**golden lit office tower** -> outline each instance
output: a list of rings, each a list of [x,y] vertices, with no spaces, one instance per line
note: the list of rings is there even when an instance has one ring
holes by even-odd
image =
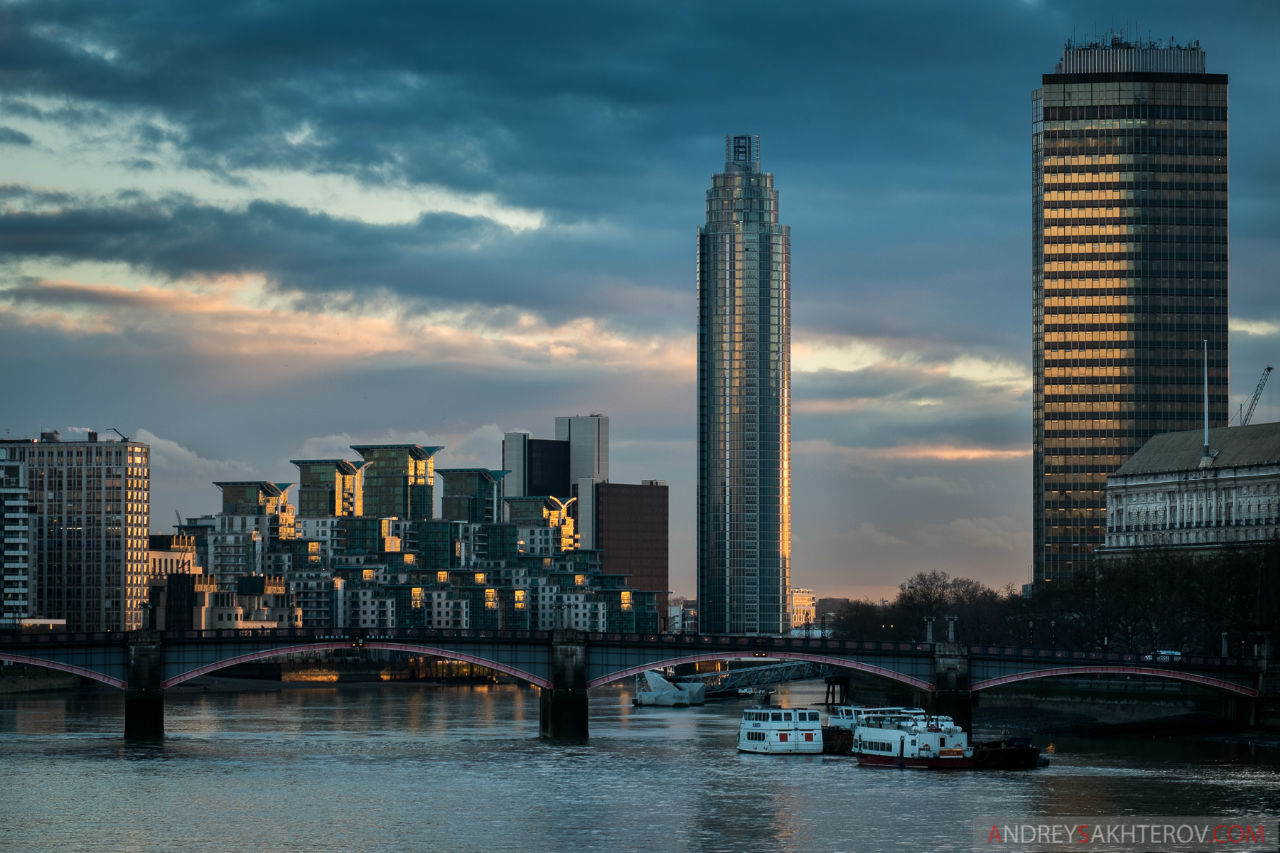
[[[97,432],[89,432],[85,441],[63,441],[58,431],[48,431],[37,440],[7,440],[0,442],[0,458],[25,465],[29,501],[28,534],[30,545],[30,617],[65,621],[67,630],[96,632],[134,630],[142,627],[141,603],[147,599],[150,511],[150,453],[148,444],[131,440],[99,441]]]
[[[1062,59],[1033,94],[1033,335],[1034,581],[1065,583],[1090,573],[1090,555],[1105,539],[1105,480],[1154,434],[1199,428],[1205,415],[1205,361],[1209,426],[1225,426],[1228,418],[1228,75],[1205,73],[1205,55],[1198,44],[1131,43],[1115,36],[1105,43],[1067,44]]]
[[[706,224],[698,231],[698,597],[702,632],[777,635],[790,630],[789,592],[791,567],[790,242],[789,227],[779,224],[778,197],[772,174],[761,171],[758,135],[727,136],[725,171],[715,174],[706,196]]]

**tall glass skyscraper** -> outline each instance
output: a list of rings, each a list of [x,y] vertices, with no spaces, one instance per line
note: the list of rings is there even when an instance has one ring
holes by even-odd
[[[1033,331],[1034,578],[1038,582],[1066,582],[1090,570],[1090,554],[1105,539],[1105,480],[1155,433],[1200,428],[1205,414],[1204,371],[1207,340],[1208,412],[1210,426],[1225,426],[1228,418],[1228,344],[1227,75],[1205,73],[1205,55],[1198,45],[1135,44],[1113,37],[1108,43],[1067,46],[1055,70],[1033,94]]]
[[[702,632],[777,635],[789,629],[788,591],[790,586],[790,234],[778,221],[778,196],[771,173],[761,172],[758,135],[727,136],[725,171],[714,175],[706,197],[706,224],[698,231],[698,600]]]

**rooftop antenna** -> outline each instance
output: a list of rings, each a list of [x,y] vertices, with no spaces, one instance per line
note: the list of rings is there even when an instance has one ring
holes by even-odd
[[[122,441],[127,443],[129,440],[129,438],[116,428],[112,427],[112,431],[118,435]]]
[[[1203,468],[1211,467],[1216,454],[1211,450],[1209,442],[1209,419],[1208,396],[1208,378],[1207,339],[1203,339],[1203,373],[1204,429],[1203,433],[1204,437],[1203,454],[1198,467]]]

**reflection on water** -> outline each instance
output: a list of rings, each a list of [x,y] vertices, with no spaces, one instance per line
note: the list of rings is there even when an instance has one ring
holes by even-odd
[[[126,744],[121,740],[123,700],[117,693],[0,697],[0,833],[6,849],[207,850],[436,850],[967,850],[974,816],[1015,819],[1056,815],[1259,814],[1280,801],[1280,774],[1271,756],[1241,746],[1163,741],[1089,741],[1058,738],[1052,766],[1032,772],[936,773],[860,768],[844,757],[747,755],[735,752],[740,701],[689,709],[633,708],[628,691],[614,686],[592,692],[591,741],[562,746],[538,740],[538,692],[510,685],[454,687],[373,684],[238,692],[175,691],[166,698],[167,737],[157,746]],[[823,685],[808,683],[781,692],[784,705],[820,701]]]

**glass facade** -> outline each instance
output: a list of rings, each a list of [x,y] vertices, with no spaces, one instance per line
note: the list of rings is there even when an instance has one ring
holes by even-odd
[[[1043,75],[1041,88],[1033,93],[1033,332],[1034,580],[1061,583],[1090,571],[1090,554],[1105,540],[1105,480],[1155,433],[1201,428],[1204,418],[1206,351],[1209,426],[1225,426],[1228,418],[1228,266],[1227,75],[1204,73],[1204,53],[1197,47],[1136,45],[1116,40],[1107,45],[1068,46],[1056,73]]]
[[[362,493],[364,514],[378,518],[398,518],[408,520],[425,520],[433,517],[434,454],[440,450],[439,446],[424,447],[413,444],[351,446],[364,460]]]
[[[298,518],[323,518],[339,516],[363,516],[363,467],[341,459],[323,460],[290,460],[299,470],[298,499]]]
[[[758,136],[727,136],[725,171],[714,176],[706,197],[706,224],[698,231],[698,596],[703,632],[777,635],[789,631],[790,531],[790,229],[778,223],[778,196],[772,174],[761,171]]]

